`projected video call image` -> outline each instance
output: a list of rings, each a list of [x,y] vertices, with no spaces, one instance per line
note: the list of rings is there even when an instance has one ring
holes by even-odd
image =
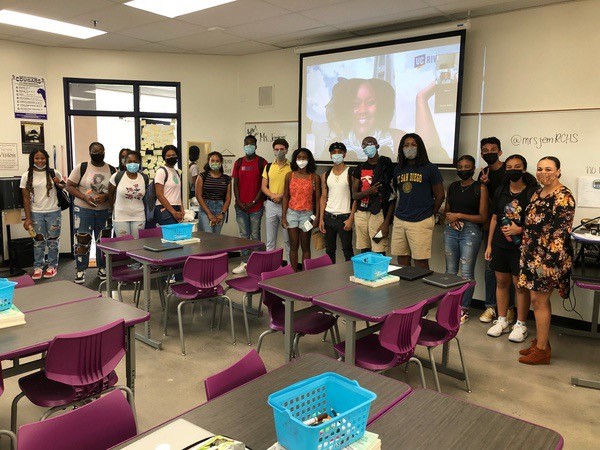
[[[314,56],[303,57],[302,129],[301,138],[303,144],[314,152],[316,159],[326,161],[330,159],[328,149],[330,144],[337,141],[344,143],[348,150],[346,161],[363,161],[367,158],[361,146],[362,138],[373,135],[378,141],[380,154],[391,157],[396,162],[399,142],[404,133],[415,132],[423,137],[431,161],[440,164],[449,164],[453,163],[455,141],[460,53],[460,35],[444,38]]]

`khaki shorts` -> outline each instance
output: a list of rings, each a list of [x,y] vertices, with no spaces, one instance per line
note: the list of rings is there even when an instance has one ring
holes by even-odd
[[[354,220],[356,236],[356,248],[360,250],[371,248],[375,252],[387,252],[388,244],[388,237],[382,239],[377,243],[371,239],[377,232],[384,221],[384,216],[381,211],[377,214],[373,214],[367,211],[356,211],[355,214]]]
[[[431,252],[434,226],[435,224],[435,215],[418,222],[407,222],[394,217],[391,244],[391,254],[401,256],[411,256],[416,260],[428,260],[431,256]]]

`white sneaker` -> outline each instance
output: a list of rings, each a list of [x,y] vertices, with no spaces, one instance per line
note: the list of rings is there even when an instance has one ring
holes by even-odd
[[[493,326],[487,331],[487,335],[493,337],[498,337],[505,333],[506,333],[510,332],[508,323],[504,320],[495,320]]]
[[[528,333],[527,332],[527,328],[525,325],[521,325],[517,323],[513,327],[512,331],[508,337],[509,341],[513,342],[518,343],[524,342],[527,337]]]
[[[240,274],[245,272],[247,263],[243,262],[241,262],[237,267],[232,270],[232,273],[235,274]]]
[[[496,316],[495,308],[489,307],[480,315],[479,320],[484,323],[490,323]]]

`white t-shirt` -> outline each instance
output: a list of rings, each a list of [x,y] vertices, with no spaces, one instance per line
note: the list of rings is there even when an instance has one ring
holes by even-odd
[[[110,166],[106,163],[101,167],[96,167],[89,161],[82,180],[80,176],[81,172],[81,164],[78,164],[71,172],[68,179],[76,184],[79,183],[78,190],[87,196],[91,195],[108,194],[108,185],[111,175]],[[74,205],[80,207],[97,210],[102,210],[109,209],[110,205],[108,201],[93,208],[89,204],[74,196]]]
[[[348,167],[346,167],[344,171],[338,176],[335,175],[332,169],[327,179],[328,196],[325,211],[331,214],[337,215],[342,214],[349,214],[351,211],[351,207],[352,201],[348,178]]]
[[[194,189],[195,188],[193,180],[193,178],[198,176],[200,172],[199,171],[198,165],[195,163],[191,163],[189,169],[189,179],[190,189]]]
[[[174,206],[181,205],[181,186],[182,180],[177,170],[166,166],[161,166],[156,172],[155,178],[154,180],[155,184],[160,184],[164,186],[164,194],[170,205]],[[156,201],[156,205],[162,205],[158,199]],[[168,179],[164,179],[168,173]]]
[[[137,221],[145,221],[145,214],[143,198],[145,194],[146,190],[144,179],[140,173],[136,174],[136,179],[131,179],[125,172],[121,178],[118,185],[116,183],[117,172],[110,177],[110,184],[116,187],[115,199],[113,215],[114,222]]]
[[[32,181],[33,192],[30,197],[31,199],[31,212],[52,212],[59,211],[60,207],[58,202],[57,191],[53,181],[52,182],[52,189],[49,196],[47,194],[47,171],[41,172],[34,170]],[[20,188],[25,189],[27,185],[28,172],[26,172],[21,176]],[[55,175],[60,179],[62,179],[62,175],[57,171],[55,171]]]

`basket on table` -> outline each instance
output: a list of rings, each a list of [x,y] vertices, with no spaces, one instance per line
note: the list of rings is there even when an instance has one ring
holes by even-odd
[[[378,253],[371,252],[367,252],[356,255],[351,258],[353,264],[354,276],[363,280],[372,281],[376,280],[387,275],[390,262],[392,258]]]
[[[19,283],[6,279],[8,278],[0,278],[0,311],[4,311],[10,309],[13,303],[13,298],[15,286]]]
[[[288,450],[330,450],[343,449],[363,436],[366,428],[371,402],[376,398],[376,394],[360,387],[358,383],[335,373],[328,372],[294,384],[269,396],[268,403],[273,409],[277,438],[279,443]],[[302,423],[326,412],[332,419],[315,426],[310,426]]]
[[[177,224],[163,225],[160,227],[162,231],[163,239],[170,241],[184,240],[192,238],[192,234],[194,223],[179,223]]]

